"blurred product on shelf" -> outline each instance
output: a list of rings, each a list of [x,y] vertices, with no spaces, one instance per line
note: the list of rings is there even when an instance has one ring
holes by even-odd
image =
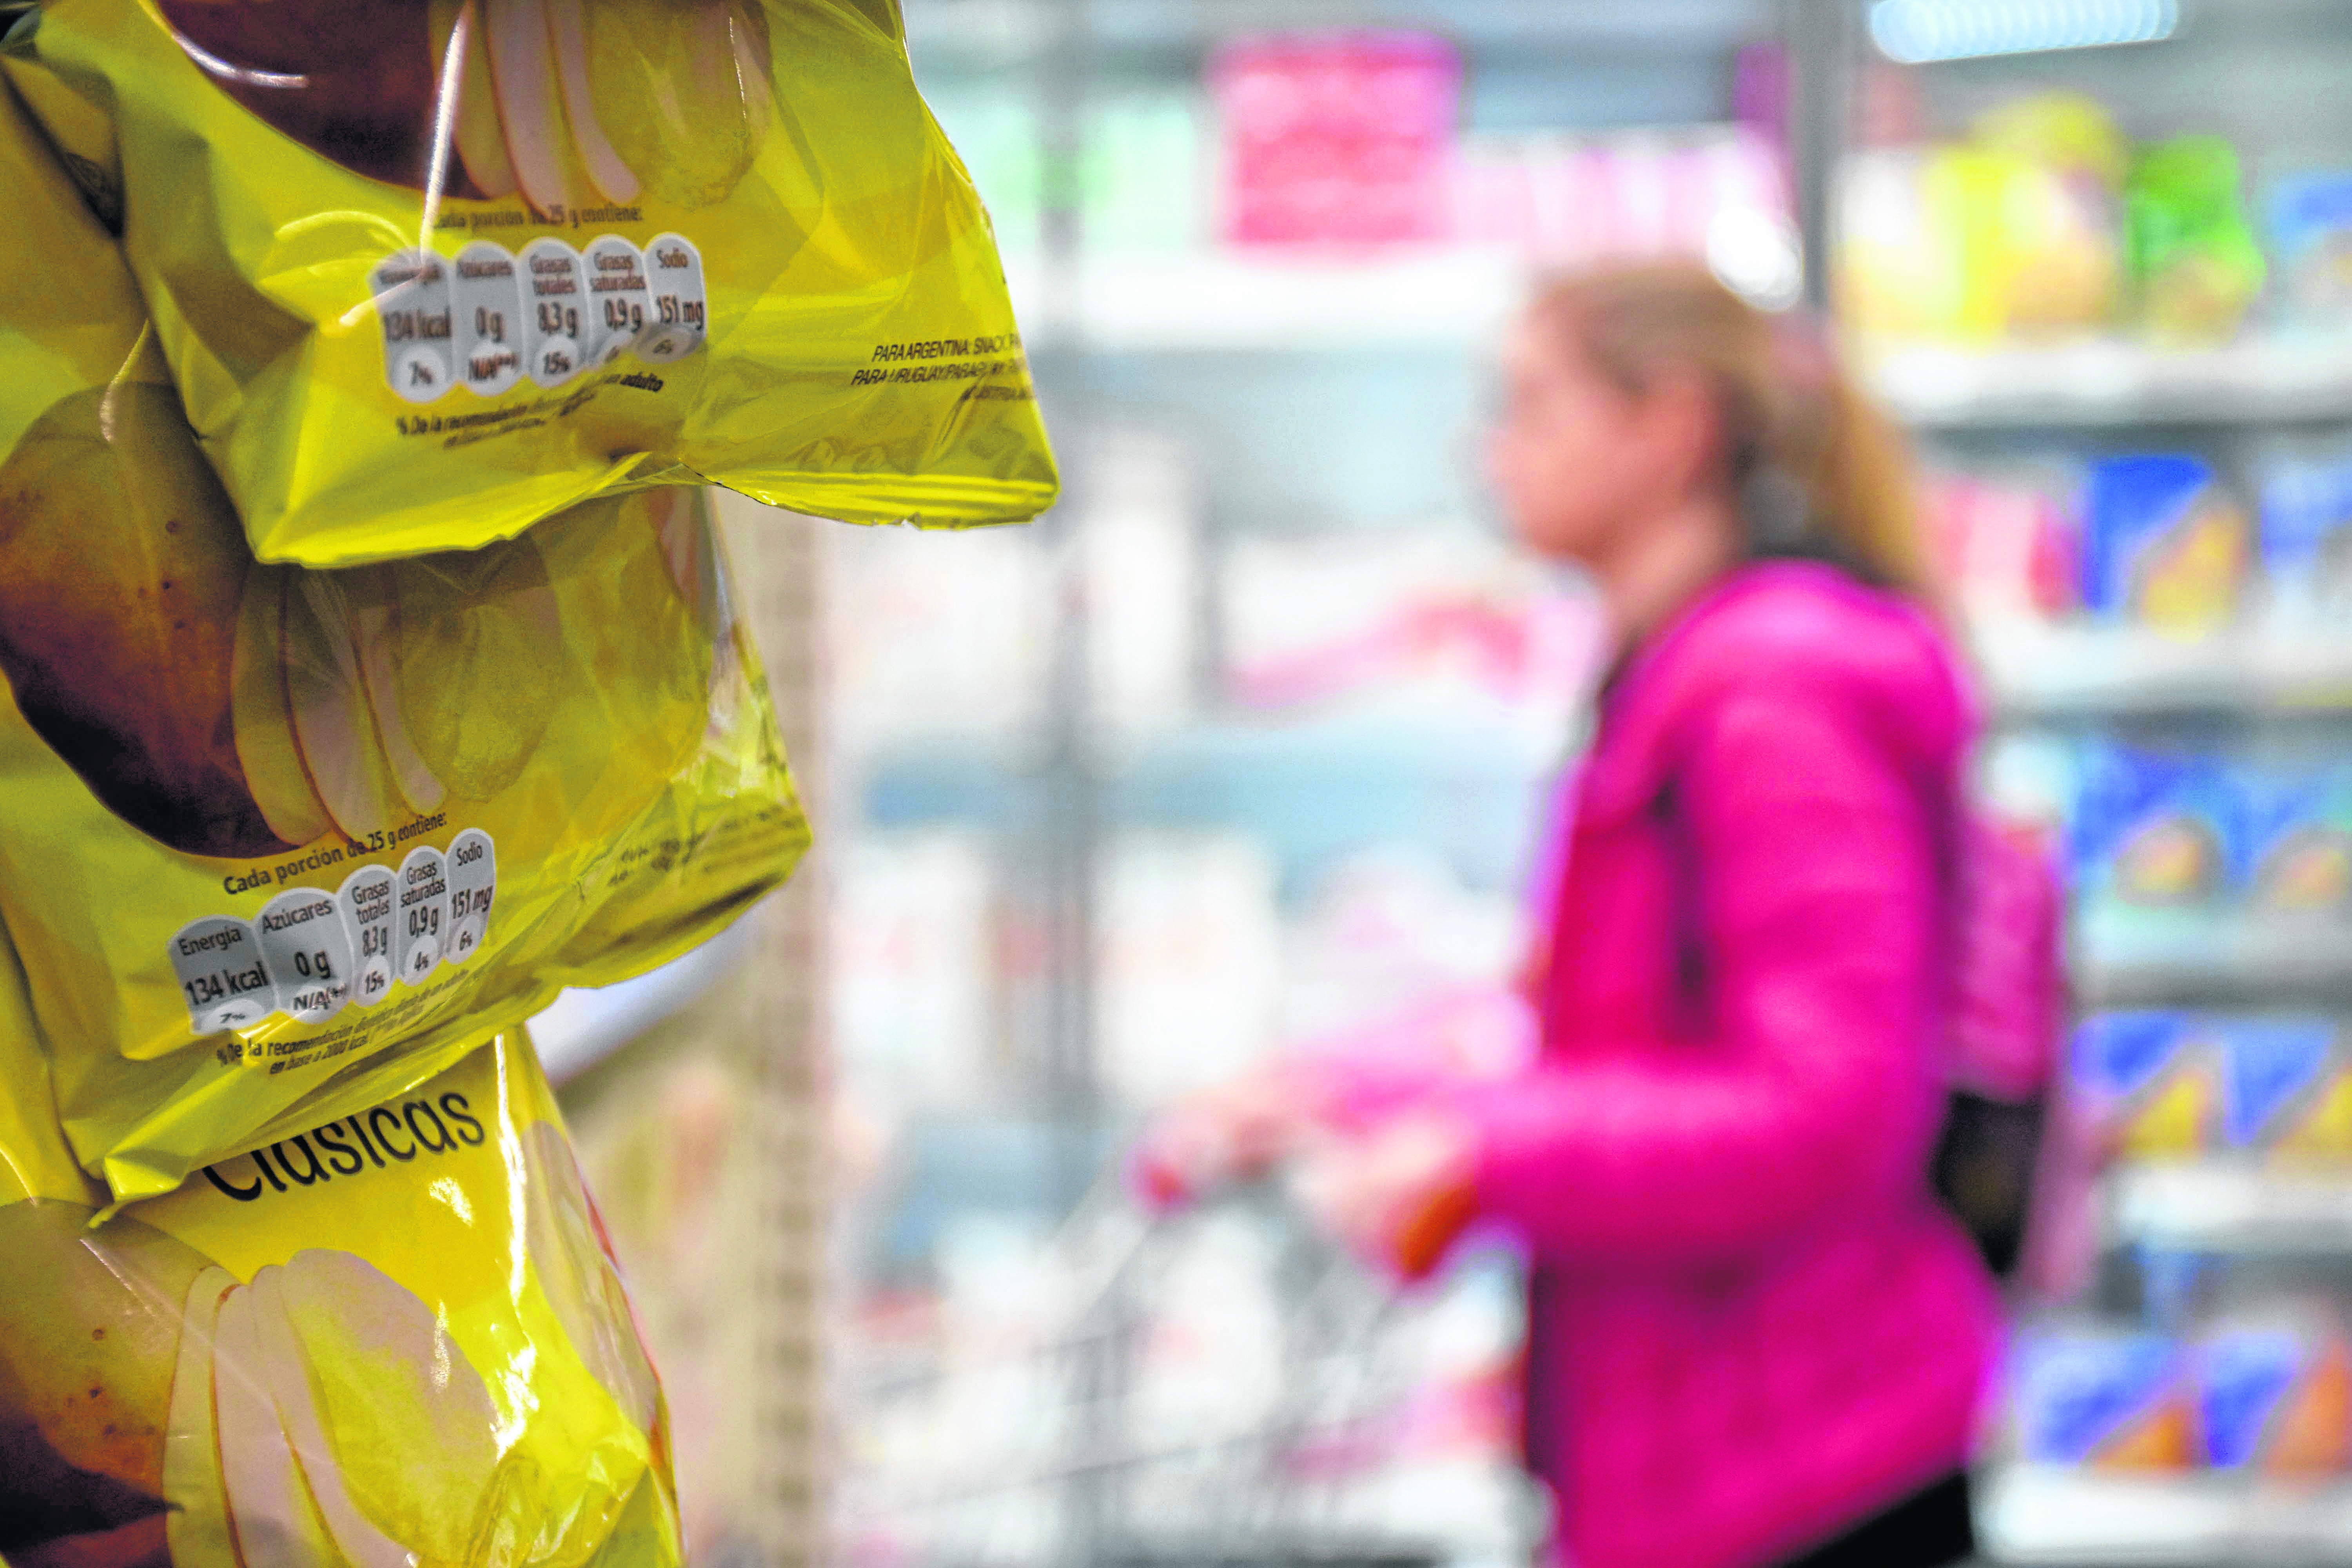
[[[1924,487],[1925,527],[1947,581],[1954,585],[1964,608],[1975,616],[2061,618],[2080,607],[2081,535],[2074,503],[2081,486],[2074,473],[2052,466],[1967,471],[1931,471]]]
[[[2338,1476],[2352,1468],[2352,1352],[2340,1321],[2326,1309],[2210,1327],[2190,1348],[2200,1463],[2217,1469],[2254,1471],[2276,1477]]]
[[[1081,226],[1088,250],[1113,253],[1195,250],[1211,241],[1213,147],[1206,99],[1188,82],[1181,86],[1089,94],[1084,108],[1083,146],[1076,171]],[[967,86],[951,78],[926,90],[926,99],[984,200],[999,243],[1010,256],[1033,252],[1042,244],[1045,154],[1037,108],[1030,100]]]
[[[2114,318],[2122,289],[2116,211],[2126,151],[2104,110],[2075,94],[2054,94],[2020,100],[1982,118],[1968,140],[1937,146],[1880,150],[1851,159],[1843,179],[1840,302],[1843,320],[1864,334],[1985,342],[2011,336],[2044,338],[2099,326]]]
[[[2226,342],[2233,336],[2263,288],[2265,261],[2243,209],[2240,163],[2233,144],[2218,136],[2191,134],[2163,142],[2142,151],[2132,167],[2125,190],[2126,247],[2139,325],[2159,341],[2193,344]]]
[[[2256,1017],[2216,1020],[2208,1025],[2221,1054],[2222,1093],[2221,1139],[2228,1149],[2262,1152],[2285,1162],[2352,1162],[2352,1068],[2340,1024],[2326,1018]]]
[[[2337,440],[2326,450],[2276,451],[2265,467],[2260,481],[2260,552],[2269,620],[2281,627],[2316,630],[2340,627],[2352,614],[2352,453]]]
[[[2277,1477],[2335,1478],[2352,1470],[2352,1348],[2333,1309],[2286,1300],[2264,1308],[2225,1314],[2185,1335],[2062,1321],[2021,1331],[2011,1352],[2009,1384],[2011,1447],[2023,1462],[2118,1472],[2239,1471]]]
[[[2280,303],[2293,322],[2315,329],[2339,329],[2352,320],[2352,171],[2321,170],[2285,174],[2273,184],[2268,209],[2269,236]]]
[[[2245,840],[2242,797],[2220,758],[2189,752],[2092,741],[2084,746],[2070,855],[2074,887],[2083,898],[2154,908],[2193,906],[2214,900],[2240,887]]]
[[[1563,726],[1589,679],[1600,640],[1597,605],[1588,593],[1556,578],[1486,535],[1460,528],[1340,531],[1298,538],[1243,537],[1226,546],[1222,580],[1227,689],[1244,707],[1265,710],[1367,703],[1456,705],[1465,700],[1523,712],[1531,724]]]
[[[1633,257],[1675,255],[1704,258],[1735,289],[1774,309],[1794,303],[1801,283],[1801,260],[1784,166],[1775,147],[1748,126],[1703,125],[1592,134],[1478,132],[1464,138],[1456,174],[1453,237],[1461,244],[1502,247],[1541,268],[1568,268]]]
[[[2239,772],[2240,786],[2245,797],[2247,896],[2255,911],[2307,915],[2343,911],[2352,897],[2352,763],[2333,762],[2291,769],[2276,765],[2251,765]]]
[[[2159,453],[2105,458],[2091,465],[2085,487],[2083,557],[2083,600],[2093,615],[2183,634],[2209,631],[2229,624],[2238,613],[2252,547],[2251,522],[2243,508],[2225,490],[2210,463],[2190,453]]]
[[[826,645],[830,656],[835,743],[853,756],[908,731],[1004,736],[1034,722],[1043,704],[1052,600],[1044,555],[1034,536],[1013,530],[926,535],[895,528],[846,531],[831,542]]]
[[[2094,1014],[2078,1026],[2071,1052],[2070,1086],[2103,1148],[2116,1161],[2176,1160],[2216,1152],[2257,1156],[2282,1165],[2352,1164],[2352,1060],[2339,1020],[2296,1015],[2221,1015],[2159,1009]]]
[[[1170,727],[1192,715],[1202,658],[1196,637],[1202,589],[1196,467],[1182,444],[1157,432],[1128,428],[1099,431],[1084,454],[1087,483],[1075,506],[1087,617],[1091,714],[1127,733]]]
[[[1339,1036],[1361,1036],[1383,1026],[1412,1036],[1409,1021],[1427,1006],[1471,994],[1509,992],[1525,956],[1528,925],[1518,903],[1503,892],[1466,889],[1444,859],[1416,845],[1394,844],[1363,847],[1328,865],[1309,890],[1286,936],[1280,1035],[1292,1049]],[[1485,1047],[1473,1047],[1470,1059],[1486,1060]]]
[[[1222,117],[1222,231],[1234,244],[1373,244],[1442,241],[1449,233],[1451,172],[1464,68],[1454,46],[1432,34],[1362,30],[1252,37],[1223,44],[1210,65],[1209,80]]]
[[[2190,1468],[2195,1458],[2195,1415],[2188,1366],[2180,1347],[2165,1335],[2135,1331],[2051,1326],[2021,1332],[2011,1350],[2009,1373],[2009,1404],[2012,1446],[2026,1463],[2078,1466],[2121,1471],[2178,1471]]]
[[[2300,751],[2233,755],[2092,740],[2078,748],[2075,793],[2071,807],[2074,872],[2079,892],[2093,904],[2158,909],[2221,905],[2256,915],[2338,915],[2352,905],[2352,765]]]
[[[835,846],[829,930],[831,1026],[834,1048],[847,1087],[867,1100],[919,1110],[943,1110],[988,1103],[1000,1089],[991,1069],[997,1060],[1000,1006],[996,873],[983,836],[967,830],[936,827],[846,837]]]
[[[1271,1046],[1281,984],[1282,934],[1273,862],[1257,842],[1236,834],[1131,830],[1112,840],[1099,868],[1097,1007],[1097,1063],[1114,1101],[1128,1107],[1150,1107],[1236,1075]]]
[[[2221,136],[2187,135],[2133,148],[2097,100],[2071,91],[2022,97],[1979,117],[1964,138],[1925,145],[1883,148],[1850,158],[1842,178],[1839,295],[1843,320],[1867,338],[1988,344],[2128,329],[2159,343],[2189,347],[2221,344],[2235,337],[2263,294],[2268,266],[2246,208],[2239,150]],[[2294,283],[2323,300],[2335,215],[2324,176],[2278,187],[2270,233]]]
[[[2032,622],[2053,626],[2081,618],[2121,632],[2142,628],[2186,645],[2230,632],[2316,657],[2352,605],[2352,453],[2338,437],[2273,437],[2225,468],[2200,452],[2158,451],[2076,459],[2059,452],[1937,453],[1922,492],[1927,534],[1962,606],[1991,635]],[[2259,503],[2247,507],[2234,475]]]
[[[2220,1066],[2210,1040],[2189,1016],[2169,1010],[2096,1015],[2078,1027],[2071,1051],[2070,1088],[2104,1147],[2125,1159],[2160,1159],[2192,1155],[2214,1146],[2222,1094]]]

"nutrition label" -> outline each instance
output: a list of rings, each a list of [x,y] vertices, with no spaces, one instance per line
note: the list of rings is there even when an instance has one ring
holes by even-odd
[[[334,890],[290,888],[272,897],[253,920],[217,915],[190,922],[170,939],[170,957],[195,1034],[206,1035],[250,1027],[277,1013],[305,1024],[323,1023],[349,1005],[370,1008],[386,998],[395,983],[420,985],[443,963],[463,964],[485,941],[496,885],[494,841],[478,828],[457,834],[446,853],[425,846],[411,850],[397,868],[368,867],[353,872]]]
[[[629,353],[648,363],[670,363],[692,353],[704,340],[707,318],[705,275],[699,251],[681,235],[664,234],[641,249],[624,237],[604,234],[581,250],[552,236],[533,240],[518,255],[493,242],[477,239],[451,257],[412,249],[392,253],[373,269],[368,279],[383,333],[384,373],[390,389],[412,403],[431,403],[457,385],[486,397],[503,394],[525,379],[549,389]]]

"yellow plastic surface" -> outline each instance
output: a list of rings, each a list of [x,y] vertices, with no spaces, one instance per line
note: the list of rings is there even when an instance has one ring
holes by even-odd
[[[0,62],[121,240],[188,414],[260,560],[326,567],[500,541],[589,498],[653,484],[718,482],[778,506],[847,521],[959,525],[1026,520],[1050,505],[1058,487],[986,211],[915,89],[890,0],[406,0],[362,7],[331,0],[52,0],[17,24]]]

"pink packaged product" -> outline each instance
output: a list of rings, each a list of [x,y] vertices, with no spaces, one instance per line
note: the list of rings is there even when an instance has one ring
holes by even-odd
[[[1210,83],[1223,122],[1223,233],[1234,244],[1360,244],[1442,241],[1450,229],[1451,178],[1462,77],[1460,56],[1450,44],[1431,35],[1407,31],[1351,30],[1253,37],[1228,43],[1211,64]]]
[[[1483,134],[1465,139],[1454,177],[1454,237],[1467,245],[1506,247],[1543,266],[1573,267],[1611,259],[1664,256],[1727,258],[1769,243],[1775,232],[1794,233],[1790,199],[1778,153],[1759,133],[1747,127],[1706,127],[1686,131],[1634,131],[1586,138],[1547,134]]]
[[[2081,533],[2066,474],[2039,471],[2010,473],[1931,472],[1923,487],[1924,519],[1930,544],[1946,581],[1955,584],[1965,605],[1975,614],[2056,619],[2080,607]]]

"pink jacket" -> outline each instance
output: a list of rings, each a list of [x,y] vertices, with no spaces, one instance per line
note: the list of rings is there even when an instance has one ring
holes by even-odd
[[[1479,1207],[1523,1234],[1534,1258],[1528,1381],[1530,1462],[1554,1490],[1559,1543],[1576,1568],[1724,1568],[1769,1563],[1831,1536],[1965,1462],[1998,1330],[1997,1292],[1966,1236],[1937,1205],[1925,1175],[1944,1095],[1940,1047],[1941,848],[1974,712],[1942,637],[1921,614],[1821,566],[1780,562],[1736,573],[1636,658],[1610,698],[1578,790],[1540,1003],[1543,1051],[1521,1078],[1462,1097],[1480,1137]]]

